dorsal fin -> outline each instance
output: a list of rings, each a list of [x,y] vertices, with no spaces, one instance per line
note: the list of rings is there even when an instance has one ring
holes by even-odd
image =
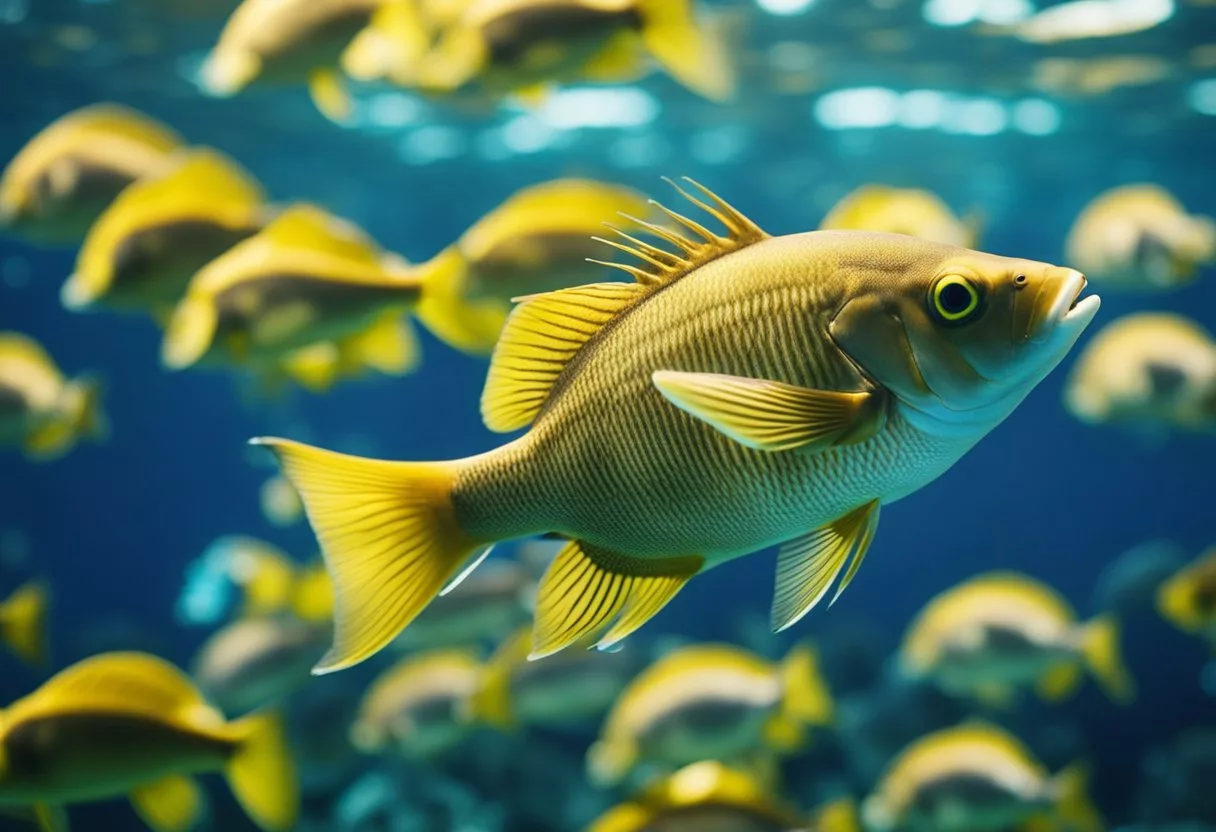
[[[379,265],[381,258],[377,246],[362,229],[350,222],[340,218],[314,205],[306,203],[297,203],[286,208],[260,232],[262,237],[282,247],[309,250],[371,265]]]

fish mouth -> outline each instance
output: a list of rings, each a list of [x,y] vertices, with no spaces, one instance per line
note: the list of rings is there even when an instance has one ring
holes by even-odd
[[[1046,325],[1042,334],[1032,339],[1034,341],[1044,341],[1061,331],[1076,336],[1090,323],[1100,306],[1100,298],[1096,295],[1082,296],[1089,283],[1084,274],[1068,268],[1060,281],[1060,287],[1042,319]]]

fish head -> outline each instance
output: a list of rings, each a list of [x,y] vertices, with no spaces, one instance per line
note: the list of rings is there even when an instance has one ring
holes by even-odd
[[[897,271],[873,272],[855,281],[848,298],[830,325],[835,342],[871,379],[887,388],[903,406],[904,414],[924,428],[935,431],[954,428],[984,432],[1000,421],[1060,362],[1096,314],[1100,304],[1098,296],[1080,297],[1088,281],[1079,271],[1049,264],[950,248],[942,254]]]

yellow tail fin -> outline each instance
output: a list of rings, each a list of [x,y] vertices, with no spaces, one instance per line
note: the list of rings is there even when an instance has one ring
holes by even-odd
[[[802,644],[793,648],[782,662],[781,673],[784,689],[784,697],[782,709],[786,715],[803,723],[820,726],[832,724],[834,713],[833,699],[820,670],[816,651],[810,644]]]
[[[25,662],[40,667],[47,663],[47,650],[45,629],[49,590],[45,583],[38,581],[31,581],[20,587],[0,605],[0,639]]]
[[[1119,644],[1119,628],[1113,616],[1103,615],[1085,625],[1082,635],[1082,651],[1088,666],[1097,681],[1112,700],[1121,704],[1128,704],[1135,699],[1135,684],[1122,660]]]
[[[1104,822],[1100,814],[1089,798],[1087,786],[1088,776],[1084,766],[1074,765],[1066,768],[1055,777],[1057,811],[1060,819],[1069,832],[1103,832]]]
[[[277,456],[284,474],[299,491],[333,581],[335,597],[334,644],[314,670],[315,675],[336,671],[362,662],[392,641],[432,600],[482,544],[464,535],[455,518],[450,493],[460,462],[407,463],[372,460],[333,452],[282,439],[258,438],[251,443],[269,447]]]
[[[732,100],[736,91],[735,70],[721,30],[696,20],[690,0],[641,0],[639,6],[642,18],[642,40],[647,49],[680,84],[709,99],[722,102]]]
[[[842,797],[820,807],[815,813],[815,823],[813,828],[818,832],[861,832],[860,819],[856,803],[852,797]]]
[[[418,320],[438,338],[456,349],[476,355],[490,355],[504,326],[509,310],[493,300],[470,301],[466,298],[468,265],[458,248],[450,247],[420,267],[424,289],[422,298],[415,310]]]
[[[296,774],[281,721],[277,714],[255,714],[233,724],[240,744],[225,773],[235,797],[253,821],[263,829],[272,832],[291,829],[296,823],[299,807],[299,798]]]

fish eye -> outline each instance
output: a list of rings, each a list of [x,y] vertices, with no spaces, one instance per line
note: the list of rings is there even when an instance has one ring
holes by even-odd
[[[931,292],[931,309],[943,323],[950,324],[964,323],[979,312],[981,305],[981,296],[978,288],[963,276],[956,274],[946,274],[939,278],[934,285]]]

